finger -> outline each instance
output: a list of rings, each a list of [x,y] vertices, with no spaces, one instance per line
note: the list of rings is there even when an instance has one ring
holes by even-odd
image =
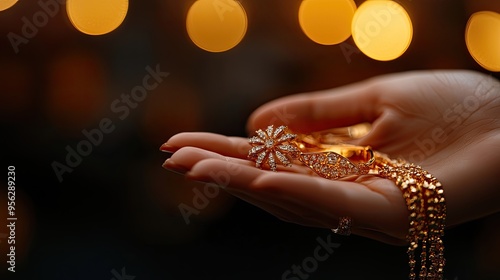
[[[209,181],[224,185],[231,189],[243,191],[257,199],[275,204],[299,217],[307,217],[309,221],[320,220],[317,226],[333,227],[337,218],[341,216],[351,216],[359,226],[390,233],[398,238],[405,233],[407,217],[404,202],[395,204],[387,200],[383,195],[357,183],[351,182],[326,180],[326,179],[290,173],[277,173],[261,170],[247,166],[237,166],[233,163],[211,159],[198,162],[188,174],[190,178],[205,182]]]
[[[371,83],[364,82],[335,89],[311,93],[301,94],[278,99],[264,105],[256,110],[250,117],[247,125],[250,133],[260,128],[264,128],[271,124],[276,125],[288,125],[292,130],[304,133],[323,130],[327,128],[348,126],[364,122],[372,122],[380,115],[381,111],[379,104],[378,93],[378,88]]]
[[[215,159],[229,162],[241,165],[250,167],[255,168],[255,162],[248,160],[237,158],[225,156],[214,152],[205,150],[200,148],[192,147],[185,147],[180,149],[176,152],[168,159],[164,162],[162,166],[166,169],[179,173],[183,174],[191,170],[194,165],[203,160],[210,159]],[[286,167],[279,165],[278,167],[278,171],[291,172],[295,173],[310,174],[311,170],[306,167],[301,165],[294,165],[290,167]]]
[[[187,172],[197,163],[205,159],[217,159],[225,161],[229,161],[238,164],[250,166],[254,165],[254,163],[248,160],[224,156],[220,154],[210,151],[205,150],[200,148],[192,147],[183,147],[177,151],[168,159],[164,162],[162,166],[166,169],[174,171],[183,174]]]
[[[192,167],[185,175],[189,179],[202,182],[212,182],[224,188],[243,191],[247,189],[250,184],[259,176],[265,172],[269,172],[254,167],[243,165],[229,161],[212,158],[207,158],[196,163]]]
[[[276,194],[258,186],[253,186],[253,182],[260,176],[270,173],[276,173],[269,171],[263,171],[247,165],[239,165],[235,162],[227,161],[215,158],[209,158],[197,163],[186,175],[190,179],[198,181],[215,183],[223,188],[228,192],[274,215],[282,220],[306,226],[328,228],[339,218],[330,212],[326,213],[326,219],[324,214],[311,209],[311,205],[303,205],[297,203],[297,198],[276,193]],[[288,173],[278,173],[282,175]]]
[[[228,156],[236,158],[241,158],[245,159],[247,157],[250,146],[247,139],[239,137],[229,137],[213,133],[197,132],[192,132],[188,133],[180,133],[172,137],[160,147],[160,150],[167,152],[174,152],[183,147],[189,146],[196,147],[211,151]]]

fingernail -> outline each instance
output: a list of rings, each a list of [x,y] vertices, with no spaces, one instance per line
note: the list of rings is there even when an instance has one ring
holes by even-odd
[[[168,143],[163,143],[165,144],[162,144],[159,150],[163,152],[172,153],[176,151],[176,148],[172,146],[167,144]]]
[[[182,175],[186,174],[189,170],[186,169],[178,165],[170,159],[167,159],[162,165],[163,168],[169,171]]]

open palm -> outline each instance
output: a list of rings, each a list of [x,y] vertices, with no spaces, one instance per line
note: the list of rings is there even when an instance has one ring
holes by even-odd
[[[363,137],[351,140],[352,145],[367,145],[394,158],[399,157],[420,165],[443,182],[448,209],[447,225],[460,223],[498,211],[499,207],[496,201],[500,196],[498,185],[500,179],[496,167],[500,162],[500,86],[497,81],[487,76],[467,71],[438,71],[434,72],[413,72],[377,77],[364,82],[326,91],[296,95],[279,99],[264,105],[253,113],[248,122],[250,132],[271,125],[287,125],[293,132],[306,133],[365,122],[373,123],[371,131]],[[175,153],[165,162],[164,167],[184,173],[190,179],[207,182],[214,182],[223,187],[230,193],[263,209],[283,220],[308,226],[336,228],[340,216],[350,216],[353,221],[353,233],[392,244],[404,244],[408,226],[408,211],[400,191],[392,181],[368,175],[339,180],[328,180],[314,175],[308,168],[298,165],[288,168],[282,167],[276,172],[258,169],[246,158],[250,148],[247,139],[206,133],[181,133],[171,138],[162,146],[162,150]]]

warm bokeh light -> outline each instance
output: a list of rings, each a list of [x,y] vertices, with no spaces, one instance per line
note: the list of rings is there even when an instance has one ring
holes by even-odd
[[[67,0],[67,12],[70,20],[74,27],[83,33],[90,35],[102,35],[111,32],[121,25],[125,18],[128,10],[128,0],[108,0],[104,1],[100,0]]]
[[[0,0],[0,11],[6,10],[7,9],[11,7],[19,1],[17,0]]]
[[[304,0],[301,5],[299,11],[299,22],[302,29],[309,38],[318,44],[327,45],[339,44],[347,39],[351,36],[351,24],[356,8],[355,2],[351,0]]]
[[[200,48],[211,52],[221,52],[229,50],[239,44],[245,35],[247,28],[247,16],[243,7],[239,2],[232,0],[197,0],[191,7],[188,13],[186,23],[188,34],[192,41]]]
[[[483,11],[475,13],[471,16],[467,24],[465,37],[466,39],[466,44],[469,51],[473,58],[484,68],[491,71],[500,72],[500,14],[493,12]]]
[[[413,34],[412,22],[408,14],[404,8],[394,1],[378,1],[374,0],[364,2],[355,13],[352,24],[352,30],[353,38],[357,46],[364,54],[373,59],[383,61],[387,61],[395,59],[402,55],[407,49],[411,42]]]

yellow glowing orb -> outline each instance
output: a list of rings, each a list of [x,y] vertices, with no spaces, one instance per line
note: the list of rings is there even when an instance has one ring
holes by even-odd
[[[338,44],[344,41],[351,36],[351,25],[354,14],[356,10],[356,3],[352,0],[304,0],[299,9],[299,22],[302,29],[307,36],[313,41],[319,44],[328,45]]]
[[[127,15],[129,0],[67,0],[67,12],[70,20],[74,27],[83,33],[90,35],[102,35],[111,32],[121,25]]]
[[[406,10],[400,5],[393,1],[380,1],[375,0],[363,2],[355,13],[352,24],[352,30],[353,38],[357,46],[364,54],[373,59],[383,61],[387,61],[395,59],[402,55],[407,49],[411,42],[413,34],[412,22]]]
[[[18,0],[0,0],[0,11],[6,10],[7,9],[11,7],[15,4],[16,4]]]
[[[190,38],[199,48],[212,52],[221,52],[229,50],[239,44],[246,34],[247,26],[247,16],[243,7],[239,2],[232,0],[197,0],[191,7],[188,13],[186,23],[187,31]]]
[[[469,51],[473,58],[484,68],[491,71],[500,72],[500,14],[493,12],[484,11],[473,14],[470,18],[467,24],[465,38],[466,36],[466,44]]]

